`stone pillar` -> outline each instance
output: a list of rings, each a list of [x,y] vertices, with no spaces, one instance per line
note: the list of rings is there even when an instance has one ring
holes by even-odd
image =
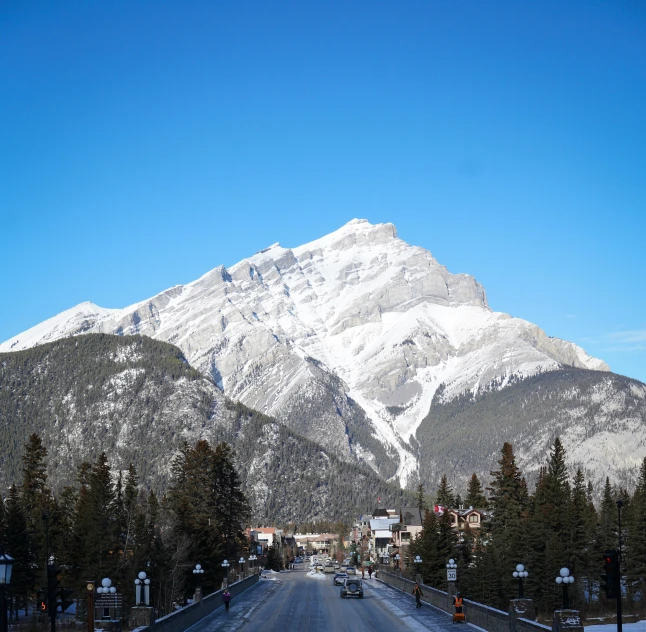
[[[582,623],[579,611],[571,609],[562,609],[554,611],[552,630],[554,632],[583,632],[584,629]]]
[[[140,606],[135,606],[130,609],[129,626],[132,629],[144,626],[148,627],[153,626],[155,621],[154,610],[152,607]]]
[[[200,603],[202,600],[202,588],[201,586],[197,586],[195,592],[194,599],[195,603]]]
[[[509,626],[510,632],[517,632],[517,619],[524,618],[524,619],[535,620],[536,616],[532,600],[527,598],[519,598],[510,600],[509,607]]]

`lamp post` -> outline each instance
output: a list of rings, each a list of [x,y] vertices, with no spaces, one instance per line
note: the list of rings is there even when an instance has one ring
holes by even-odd
[[[253,554],[249,556],[249,560],[251,567],[253,573],[255,570],[255,561],[257,560],[257,556],[254,554]]]
[[[419,576],[420,572],[420,567],[422,562],[423,562],[422,558],[418,555],[413,560],[416,566],[416,572]]]
[[[196,565],[192,572],[193,572],[195,583],[195,601],[201,601],[202,595],[200,578],[204,571],[200,564],[196,564]]]
[[[395,563],[395,567],[398,571],[399,570],[400,556],[398,552],[393,558],[393,559]]]
[[[515,571],[513,573],[513,577],[518,579],[518,599],[524,599],[523,586],[523,579],[528,577],[528,571],[526,571],[523,564],[518,564]]]
[[[3,552],[0,547],[0,628],[0,632],[7,632],[8,628],[6,596],[6,588],[10,583],[14,559],[9,555]]]
[[[569,609],[568,590],[568,585],[574,583],[574,577],[570,575],[570,572],[568,568],[565,567],[560,569],[559,577],[556,577],[555,581],[557,585],[562,585],[563,589],[563,609]]]
[[[149,606],[150,600],[150,580],[145,572],[141,571],[135,581],[136,597],[135,601],[137,606],[144,604],[145,606]]]
[[[94,610],[94,587],[95,589],[94,581],[89,581],[86,583],[87,597],[87,632],[94,632],[95,629],[94,620],[95,615]]]
[[[225,586],[228,586],[228,572],[230,565],[230,563],[225,559],[222,563],[221,565],[225,572]]]
[[[244,569],[245,559],[242,555],[238,561],[240,565],[240,570],[241,580],[244,576]]]
[[[110,595],[115,595],[117,591],[116,587],[112,585],[111,579],[106,577],[101,580],[101,585],[95,590],[99,594]],[[102,618],[108,618],[113,619],[117,618],[115,613],[116,607],[116,600],[110,600],[106,603],[109,605],[102,604],[103,608]],[[110,615],[106,616],[106,607]]]

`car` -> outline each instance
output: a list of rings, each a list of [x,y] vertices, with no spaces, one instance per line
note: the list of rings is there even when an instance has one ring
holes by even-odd
[[[339,585],[343,585],[348,577],[349,576],[345,573],[341,572],[340,573],[336,573],[334,577],[334,584],[335,586]]]
[[[352,566],[348,566],[346,570],[346,573],[349,575],[356,575],[356,568]]]
[[[357,577],[352,577],[345,580],[340,593],[341,598],[355,596],[361,599],[363,598],[363,593],[362,580]]]

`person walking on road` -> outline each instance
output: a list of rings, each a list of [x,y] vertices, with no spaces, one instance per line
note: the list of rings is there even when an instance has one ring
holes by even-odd
[[[223,595],[223,599],[225,607],[225,609],[228,613],[229,610],[231,595],[227,588],[224,592]]]
[[[418,583],[416,581],[412,593],[416,599],[416,608],[420,608],[422,604],[421,605],[421,600],[422,592],[420,587]]]
[[[463,599],[459,591],[457,593],[453,600],[453,606],[454,604],[456,614],[461,614],[463,611]]]
[[[369,566],[368,569],[369,578],[370,580],[372,575],[373,569],[372,571],[372,566]]]

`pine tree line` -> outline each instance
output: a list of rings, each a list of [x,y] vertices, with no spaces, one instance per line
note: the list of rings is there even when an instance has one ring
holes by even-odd
[[[422,531],[409,548],[410,560],[418,555],[422,558],[421,571],[425,584],[446,590],[446,564],[451,557],[458,562],[458,584],[463,596],[505,610],[510,598],[517,596],[517,580],[511,576],[517,564],[522,563],[530,573],[524,585],[525,596],[532,598],[539,612],[546,615],[561,605],[562,589],[554,582],[561,568],[568,567],[576,582],[570,586],[570,602],[586,613],[614,612],[615,600],[607,602],[599,580],[603,572],[603,551],[619,547],[617,500],[622,500],[623,582],[626,613],[643,609],[646,586],[646,458],[642,464],[638,481],[632,496],[626,489],[613,487],[607,478],[598,508],[593,503],[593,489],[581,470],[570,481],[563,444],[557,437],[552,447],[548,461],[540,471],[535,491],[530,494],[510,443],[505,443],[485,497],[480,479],[474,474],[469,482],[464,505],[487,509],[490,517],[479,529],[470,528],[467,522],[459,532],[452,527],[450,513],[437,514],[431,510],[426,512]],[[445,507],[457,507],[462,499],[454,495],[446,477],[442,477],[434,502]],[[427,508],[422,485],[417,490],[418,506]]]
[[[224,441],[214,446],[203,440],[191,447],[185,442],[172,465],[173,479],[168,493],[159,500],[154,492],[141,489],[136,468],[132,465],[124,472],[113,472],[106,453],[101,453],[94,463],[84,462],[78,468],[76,484],[67,486],[54,496],[47,480],[47,452],[40,437],[32,433],[22,458],[22,482],[11,486],[6,499],[0,499],[0,546],[15,559],[8,597],[11,618],[26,616],[29,604],[34,602],[37,591],[46,591],[47,582],[46,571],[47,560],[53,556],[56,566],[62,570],[61,585],[74,590],[74,596],[80,599],[78,613],[83,615],[86,581],[109,577],[128,607],[134,603],[134,580],[139,572],[145,571],[151,580],[151,601],[158,614],[166,613],[194,591],[192,570],[197,562],[205,569],[200,582],[206,592],[219,588],[223,574],[221,563],[226,556],[236,559],[246,546],[244,531],[249,514],[249,506],[234,465],[234,452]]]

